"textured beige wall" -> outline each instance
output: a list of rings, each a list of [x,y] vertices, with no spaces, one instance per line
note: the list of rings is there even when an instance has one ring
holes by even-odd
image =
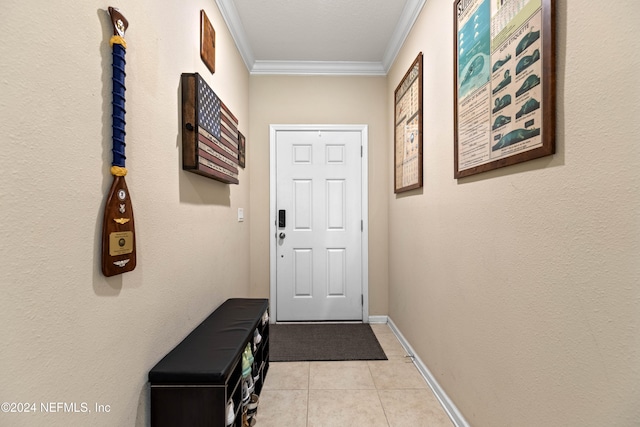
[[[269,225],[269,124],[368,124],[369,170],[369,305],[370,315],[386,314],[388,293],[387,280],[388,275],[387,264],[387,215],[388,171],[387,148],[389,144],[386,136],[388,132],[386,82],[386,77],[272,76],[250,76],[250,95],[251,137],[247,141],[247,163],[251,165],[250,225],[251,235],[251,291],[254,296],[269,297],[269,252],[271,243]]]
[[[458,181],[453,179],[453,66],[452,1],[429,0],[388,77],[249,77],[214,3],[202,1],[186,4],[171,0],[158,5],[147,0],[117,4],[129,20],[127,62],[127,180],[136,212],[139,265],[133,272],[107,279],[98,271],[102,206],[110,184],[110,72],[109,23],[102,9],[66,0],[52,4],[7,0],[0,15],[4,36],[0,49],[0,125],[2,140],[0,204],[4,219],[0,224],[0,341],[0,402],[84,402],[111,405],[109,414],[0,414],[0,426],[142,426],[148,423],[147,371],[219,303],[230,296],[269,296],[269,123],[358,123],[369,124],[370,314],[389,314],[469,422],[477,427],[562,425],[633,426],[640,417],[640,364],[640,262],[640,198],[638,177],[640,93],[637,83],[639,4],[631,0],[588,7],[558,0],[558,154]],[[247,138],[247,168],[240,173],[241,186],[228,186],[181,171],[179,123],[179,73],[199,71],[238,117]],[[392,91],[419,50],[425,53],[425,187],[420,191],[397,197],[392,194]],[[217,32],[217,72],[212,76],[199,58],[199,10],[205,8]],[[235,222],[237,207],[245,207],[246,223]]]
[[[453,180],[453,1],[429,0],[388,76],[389,96],[419,50],[424,52],[424,189],[402,197],[391,197],[389,216],[389,255],[390,283],[389,314],[471,425],[475,427],[550,426],[637,426],[640,414],[640,186],[637,167],[640,156],[640,87],[638,83],[640,3],[630,0],[610,4],[558,1],[557,109],[557,155],[459,180]]]
[[[2,143],[0,193],[0,296],[0,402],[69,402],[110,405],[110,413],[0,414],[0,426],[148,426],[148,370],[224,299],[249,294],[249,260],[240,254],[249,254],[249,224],[236,222],[237,207],[249,206],[249,168],[241,172],[239,186],[228,186],[181,170],[180,107],[180,73],[199,71],[239,119],[242,131],[248,129],[248,73],[213,1],[123,1],[112,5],[120,8],[129,21],[127,59],[127,181],[132,197],[136,221],[138,267],[132,272],[106,279],[99,273],[102,208],[111,182],[111,49],[107,43],[112,27],[104,10],[110,4],[78,1],[36,2],[4,0],[0,17],[0,25],[4,33],[0,49],[0,130]],[[217,72],[212,76],[199,57],[199,9],[204,9],[215,27],[217,39]]]

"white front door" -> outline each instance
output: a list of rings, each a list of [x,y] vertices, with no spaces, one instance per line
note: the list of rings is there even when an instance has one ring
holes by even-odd
[[[363,320],[363,282],[362,147],[363,133],[359,130],[335,130],[319,127],[315,129],[301,129],[279,130],[275,132],[276,191],[275,240],[276,272],[276,321]]]

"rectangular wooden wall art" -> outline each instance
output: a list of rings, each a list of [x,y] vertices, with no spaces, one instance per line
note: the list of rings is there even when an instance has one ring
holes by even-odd
[[[210,178],[226,183],[238,184],[238,158],[239,154],[238,139],[238,120],[198,73],[182,73],[182,145],[183,169]]]
[[[211,73],[215,73],[215,31],[204,10],[201,10],[200,15],[200,53],[203,61]]]
[[[555,49],[555,0],[455,0],[454,5],[454,80],[454,120],[455,126],[454,177],[459,178],[553,154],[555,150],[555,100],[556,96]]]

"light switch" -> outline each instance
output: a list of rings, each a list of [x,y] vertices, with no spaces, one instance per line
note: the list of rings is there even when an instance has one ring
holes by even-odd
[[[238,212],[237,216],[238,218],[238,222],[243,222],[244,220],[244,212],[243,208],[238,208]]]

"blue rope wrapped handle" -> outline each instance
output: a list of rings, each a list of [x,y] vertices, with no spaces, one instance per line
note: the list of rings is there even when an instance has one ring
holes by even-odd
[[[112,143],[112,148],[113,158],[111,171],[113,175],[122,176],[126,175],[125,160],[126,160],[125,151],[126,144],[125,141],[125,94],[126,89],[125,84],[125,63],[126,43],[122,37],[118,36],[113,36],[110,41],[112,48]]]

